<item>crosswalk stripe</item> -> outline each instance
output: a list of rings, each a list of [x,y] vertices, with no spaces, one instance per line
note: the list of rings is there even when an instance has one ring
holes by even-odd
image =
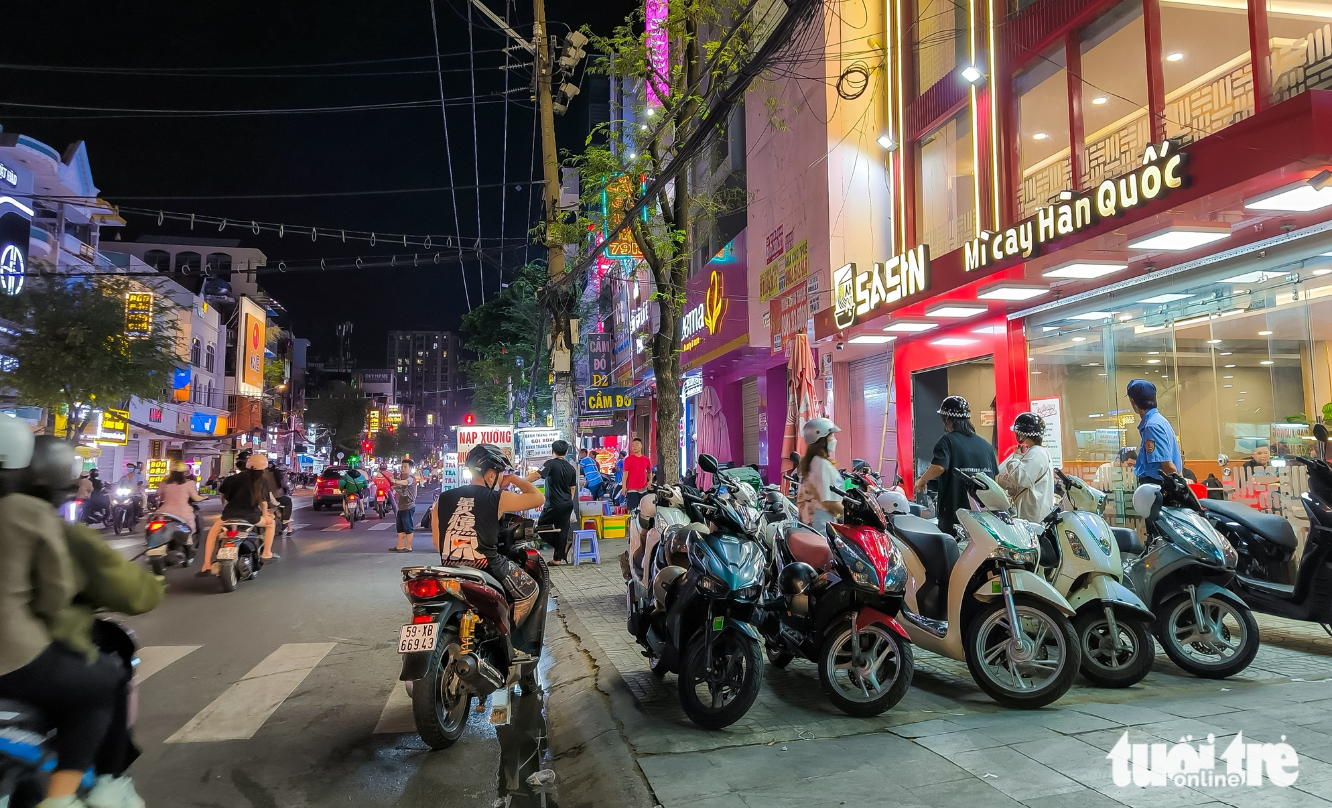
[[[289,643],[281,646],[197,714],[183,727],[167,739],[165,743],[182,743],[245,739],[251,738],[333,647],[337,643]]]
[[[177,646],[147,646],[140,648],[138,654],[139,664],[135,669],[134,677],[137,683],[141,683],[158,672],[201,647],[197,645],[181,645]]]
[[[107,543],[112,549],[121,550],[143,544],[145,539],[141,538],[108,539]]]
[[[394,523],[388,522],[381,522],[370,527],[369,530],[374,531],[380,531],[387,530],[395,526]]]
[[[344,521],[338,521],[331,525],[322,529],[323,532],[345,530],[350,526]]]
[[[412,702],[406,691],[405,682],[395,682],[392,690],[382,712],[373,734],[392,734],[416,732],[412,711]]]
[[[294,531],[302,529],[309,527],[309,524],[303,523],[293,523],[289,526],[291,530]]]

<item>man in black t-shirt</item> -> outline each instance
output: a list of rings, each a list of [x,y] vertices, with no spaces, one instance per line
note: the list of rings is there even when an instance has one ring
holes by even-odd
[[[551,526],[559,528],[559,534],[553,546],[554,551],[552,564],[560,564],[565,560],[570,534],[572,514],[577,501],[577,473],[566,457],[569,447],[565,440],[555,440],[551,446],[553,455],[539,470],[529,473],[527,480],[533,482],[540,477],[545,479],[545,505],[538,521],[538,526]]]
[[[955,511],[969,507],[967,489],[953,472],[957,470],[972,473],[983,473],[993,477],[998,473],[997,455],[993,446],[977,434],[970,419],[971,414],[968,402],[961,396],[947,396],[938,412],[943,420],[945,433],[935,445],[930,466],[915,483],[917,488],[922,488],[934,479],[939,478],[939,492],[937,506],[937,519],[939,530],[956,537],[957,521]]]
[[[203,567],[196,575],[210,575],[214,548],[222,529],[222,522],[229,520],[244,520],[264,529],[264,538],[261,552],[264,563],[275,562],[281,558],[273,554],[276,524],[269,510],[270,499],[273,495],[273,483],[268,470],[268,458],[264,453],[240,453],[236,459],[247,468],[224,479],[219,486],[219,492],[224,504],[222,513],[211,528],[206,540]]]

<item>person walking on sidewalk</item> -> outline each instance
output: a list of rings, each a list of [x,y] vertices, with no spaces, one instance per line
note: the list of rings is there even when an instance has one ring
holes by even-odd
[[[390,550],[397,552],[412,552],[415,507],[419,485],[413,463],[410,459],[404,459],[400,468],[400,475],[393,479],[397,505],[397,521],[398,539],[397,546]]]
[[[622,460],[624,471],[624,489],[626,493],[626,506],[631,510],[637,508],[651,481],[651,462],[643,453],[643,440],[636,437],[631,441],[631,454]]]
[[[531,482],[542,477],[545,481],[545,504],[537,522],[538,526],[551,526],[559,529],[558,537],[553,544],[554,551],[552,564],[559,564],[565,561],[570,536],[571,520],[577,497],[577,474],[566,458],[569,447],[565,440],[555,440],[551,446],[553,456],[539,469],[528,474],[527,479]]]

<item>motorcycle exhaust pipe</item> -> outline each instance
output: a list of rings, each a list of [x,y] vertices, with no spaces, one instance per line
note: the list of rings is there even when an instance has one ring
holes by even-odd
[[[485,660],[474,654],[463,654],[457,660],[457,668],[458,674],[468,688],[482,698],[503,687],[504,683],[504,678],[496,669]]]

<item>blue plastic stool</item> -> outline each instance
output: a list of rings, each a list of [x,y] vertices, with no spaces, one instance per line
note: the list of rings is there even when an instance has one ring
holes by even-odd
[[[572,532],[573,546],[572,560],[574,565],[578,565],[582,562],[589,560],[599,564],[600,560],[597,534],[596,530],[577,530]],[[589,549],[583,550],[585,540]]]

